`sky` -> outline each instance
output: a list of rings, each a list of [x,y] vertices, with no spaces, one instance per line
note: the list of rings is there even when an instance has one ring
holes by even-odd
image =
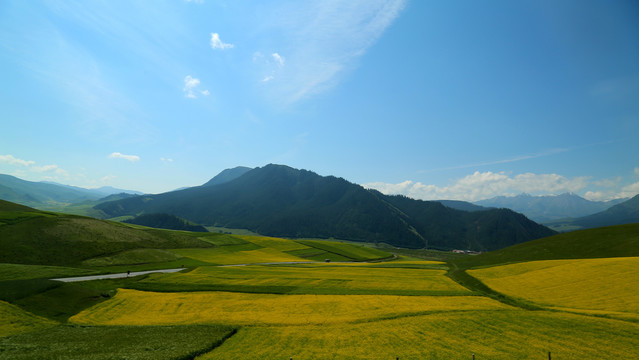
[[[418,0],[216,1],[212,0],[94,1],[3,0],[0,7],[0,172],[31,181],[49,181],[90,188],[105,186],[154,193],[203,184],[224,169],[238,166],[259,167],[273,163],[335,176],[387,193],[427,200],[450,199],[473,201],[504,195],[548,195],[572,192],[591,200],[607,200],[639,194],[639,2],[634,0],[436,1]]]

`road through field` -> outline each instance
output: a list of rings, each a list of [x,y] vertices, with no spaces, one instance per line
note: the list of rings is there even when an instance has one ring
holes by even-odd
[[[70,282],[77,282],[82,281],[97,280],[110,279],[131,277],[149,274],[152,273],[172,273],[181,271],[186,268],[176,268],[174,269],[167,269],[157,270],[143,271],[123,273],[97,275],[76,277],[60,278],[50,279],[55,281]]]

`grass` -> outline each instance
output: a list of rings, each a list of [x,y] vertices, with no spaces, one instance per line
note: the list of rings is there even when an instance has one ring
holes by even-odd
[[[174,249],[173,252],[179,255],[212,264],[221,265],[240,264],[263,263],[280,262],[305,261],[305,259],[289,254],[273,248],[264,248],[252,243],[240,245],[232,245],[207,249]]]
[[[388,359],[417,360],[472,359],[472,353],[479,359],[504,360],[520,359],[529,360],[547,359],[550,351],[553,359],[566,360],[635,358],[639,347],[639,327],[635,324],[619,321],[543,311],[507,310],[488,310],[436,313],[427,315],[353,324],[285,326],[253,326],[241,328],[238,333],[213,351],[198,358],[198,360],[214,359],[218,360],[247,358],[264,359]]]
[[[52,266],[31,265],[13,264],[0,264],[0,281],[35,279],[44,279],[90,275],[96,274],[98,272],[90,269],[86,269]]]
[[[633,224],[621,225],[570,232],[519,244],[503,249],[474,256],[467,256],[449,260],[461,268],[469,268],[490,266],[529,261],[565,259],[579,259],[639,256],[639,223]]]
[[[618,258],[538,261],[499,266],[474,270],[468,272],[493,289],[502,293],[547,307],[559,309],[565,308],[573,311],[588,310],[597,310],[599,314],[608,314],[612,316],[619,314],[625,318],[633,317],[639,320],[639,273],[639,257],[630,257],[626,258]]]
[[[334,264],[317,263],[288,266],[200,267],[187,273],[154,274],[132,286],[147,290],[178,290],[182,291],[197,290],[222,290],[271,293],[306,294],[333,294],[337,295],[362,294],[425,295],[470,295],[469,291],[444,275],[446,271],[439,268],[433,269],[423,267],[409,268],[421,264],[411,263],[405,264],[408,268],[394,267],[390,268],[378,267],[378,264]],[[424,266],[442,266],[439,264],[423,264]]]
[[[0,357],[10,359],[79,359],[96,360],[119,359],[192,359],[196,356],[210,351],[221,344],[225,340],[235,333],[236,329],[231,327],[218,325],[196,326],[129,326],[93,327],[65,325],[8,337],[0,338]]]
[[[83,261],[81,265],[92,267],[123,265],[135,264],[164,263],[181,259],[183,257],[167,250],[159,249],[134,249],[132,250],[128,250],[115,254],[101,257],[97,257]]]
[[[444,311],[461,311],[507,309],[511,308],[485,297],[471,296],[405,296],[383,295],[282,295],[215,292],[183,293],[156,293],[121,289],[111,301],[101,303],[74,316],[69,321],[76,324],[97,325],[155,325],[178,324],[202,324],[211,323],[235,325],[277,325],[330,324],[368,321]]]
[[[23,310],[16,306],[8,303],[4,301],[0,301],[0,337],[2,337],[36,330],[41,328],[45,328],[57,325],[57,322],[38,316]],[[0,355],[3,353],[0,350]]]
[[[338,254],[339,255],[355,261],[361,261],[378,259],[383,258],[388,258],[392,256],[392,254],[378,249],[354,245],[346,243],[318,240],[295,240],[299,243],[314,248],[322,250],[328,253]]]

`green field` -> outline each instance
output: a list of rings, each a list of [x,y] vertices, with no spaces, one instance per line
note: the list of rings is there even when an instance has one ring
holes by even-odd
[[[50,358],[55,359],[291,359],[471,359],[474,353],[477,359],[546,359],[551,351],[553,359],[615,359],[636,357],[639,351],[639,227],[635,224],[563,234],[476,256],[456,255],[429,250],[378,249],[341,242],[283,239],[268,237],[159,230],[33,210],[0,203],[0,230],[2,250],[0,269],[0,359]],[[169,274],[154,274],[129,278],[68,283],[47,280],[51,278],[185,266],[185,271]]]

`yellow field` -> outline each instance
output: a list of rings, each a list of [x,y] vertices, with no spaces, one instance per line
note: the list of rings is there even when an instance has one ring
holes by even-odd
[[[639,326],[633,323],[568,314],[541,311],[509,310],[438,313],[405,318],[355,324],[313,325],[270,327],[255,326],[243,328],[220,347],[198,358],[198,360],[253,359],[386,359],[419,360],[430,359],[471,359],[474,352],[477,359],[503,360],[522,359],[538,360],[546,358],[550,350],[553,359],[564,360],[605,359],[626,359],[635,358],[639,352]]]
[[[620,258],[538,261],[468,271],[470,274],[478,278],[490,287],[501,293],[528,300],[547,307],[602,314],[639,319],[639,258],[635,257]]]
[[[263,266],[219,267],[205,266],[186,273],[160,274],[153,275],[142,282],[153,282],[183,284],[221,284],[249,286],[277,286],[300,287],[301,291],[311,293],[321,290],[338,290],[346,295],[350,290],[377,290],[383,294],[400,290],[406,294],[412,292],[419,294],[425,292],[445,292],[449,295],[470,294],[470,291],[444,275],[445,270],[398,268],[380,268],[360,266],[337,265],[320,263],[313,267],[301,266],[289,266],[285,267]]]
[[[16,334],[33,330],[44,327],[53,326],[58,323],[35,315],[25,311],[16,306],[0,300],[0,337]]]
[[[378,295],[282,295],[215,292],[181,293],[158,293],[121,289],[113,299],[99,304],[72,317],[69,322],[80,324],[103,325],[156,325],[179,324],[201,324],[210,323],[240,325],[290,325],[347,323],[420,314],[431,312],[506,309],[511,307],[485,297],[471,296],[400,296]]]
[[[273,248],[263,248],[252,250],[240,251],[232,250],[228,250],[224,247],[207,249],[182,249],[170,250],[178,255],[214,264],[228,265],[233,264],[267,263],[274,262],[283,262],[306,261],[305,259],[294,256]]]

